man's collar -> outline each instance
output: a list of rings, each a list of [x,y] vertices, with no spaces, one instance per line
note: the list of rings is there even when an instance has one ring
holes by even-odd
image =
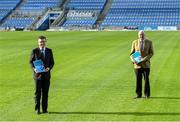
[[[138,39],[141,43],[142,40],[144,43],[146,39],[144,37],[144,40]]]
[[[45,52],[46,48],[46,47],[43,48]],[[40,51],[41,50],[43,49],[39,47]]]

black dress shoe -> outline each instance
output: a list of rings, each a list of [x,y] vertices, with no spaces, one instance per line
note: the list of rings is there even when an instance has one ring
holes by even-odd
[[[49,112],[47,111],[43,111],[43,114],[47,114]]]
[[[145,96],[146,99],[149,99],[151,97],[149,96]]]
[[[38,114],[38,115],[42,113],[38,110],[36,110],[36,114]]]

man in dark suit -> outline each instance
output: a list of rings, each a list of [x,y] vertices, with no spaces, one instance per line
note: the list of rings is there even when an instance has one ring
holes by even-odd
[[[132,55],[134,52],[139,51],[141,55],[142,59],[143,60],[139,63],[135,63],[135,62],[132,57],[133,56],[130,56],[131,60],[132,61],[134,65],[134,69],[136,77],[136,92],[137,96],[134,98],[141,98],[142,96],[142,77],[144,77],[145,83],[144,91],[145,97],[145,98],[149,98],[150,96],[150,85],[149,81],[150,67],[150,59],[153,55],[154,53],[153,48],[152,41],[149,40],[145,38],[145,34],[144,31],[139,31],[139,35],[138,33],[139,39],[135,40],[132,42],[131,53],[130,55]]]
[[[38,39],[38,43],[39,47],[32,50],[30,57],[30,58],[29,62],[34,74],[35,88],[34,98],[35,100],[35,110],[37,114],[40,114],[40,107],[41,95],[42,97],[42,112],[44,113],[48,113],[47,109],[48,105],[48,94],[50,83],[50,79],[51,75],[50,72],[54,65],[54,62],[52,50],[46,47],[46,37],[42,36],[41,35]],[[40,60],[42,60],[45,68],[45,72],[41,73],[38,73],[34,66],[33,61],[38,60],[42,59]]]

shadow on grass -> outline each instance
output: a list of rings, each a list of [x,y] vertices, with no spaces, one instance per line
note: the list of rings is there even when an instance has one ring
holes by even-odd
[[[168,113],[164,112],[49,112],[49,114],[60,114],[64,115],[62,114],[67,115],[79,115],[77,114],[84,115],[134,115],[138,116],[153,115],[172,115],[170,116],[175,115],[180,115],[180,113],[172,112],[166,112]]]
[[[180,115],[180,112],[49,112],[49,114],[55,114],[70,115],[130,115],[143,116],[150,115],[157,116],[162,115],[167,116],[171,116]],[[169,100],[167,99],[172,100],[180,100],[180,97],[152,97],[149,99],[160,99]]]

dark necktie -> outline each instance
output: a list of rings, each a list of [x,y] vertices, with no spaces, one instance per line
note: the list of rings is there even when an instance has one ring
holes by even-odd
[[[144,42],[145,41],[141,41],[140,44],[140,51],[143,52]]]
[[[42,48],[41,51],[41,55],[43,59],[45,59],[44,50],[44,48]]]

